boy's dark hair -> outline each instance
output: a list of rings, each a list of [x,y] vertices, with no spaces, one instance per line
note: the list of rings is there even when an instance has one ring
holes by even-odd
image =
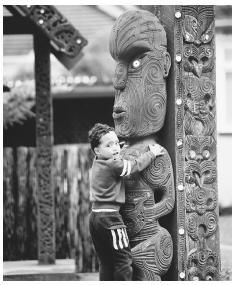
[[[114,128],[109,126],[106,124],[96,123],[91,129],[88,133],[89,143],[91,144],[91,148],[94,152],[94,148],[98,146],[100,144],[100,140],[102,136],[110,132],[110,131],[114,131]]]

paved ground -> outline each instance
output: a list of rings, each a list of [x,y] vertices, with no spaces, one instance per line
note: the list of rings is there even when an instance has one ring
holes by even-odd
[[[57,260],[57,265],[43,266],[39,266],[37,261],[11,262],[3,262],[3,275],[5,275],[4,280],[21,281],[35,280],[44,281],[49,280],[53,281],[64,280],[68,280],[94,281],[98,280],[98,273],[86,273],[75,275],[74,272],[74,260],[66,259],[68,260]],[[232,280],[232,216],[228,215],[229,216],[221,216],[219,220],[220,232],[221,265],[221,280]]]

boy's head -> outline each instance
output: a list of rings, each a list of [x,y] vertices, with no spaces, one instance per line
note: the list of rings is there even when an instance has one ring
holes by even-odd
[[[93,127],[89,132],[89,141],[91,145],[91,148],[99,159],[108,159],[113,157],[117,158],[120,153],[120,147],[118,138],[113,128],[105,124],[96,123]]]

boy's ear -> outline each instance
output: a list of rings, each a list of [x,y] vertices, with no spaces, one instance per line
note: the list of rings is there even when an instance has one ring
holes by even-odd
[[[96,147],[94,149],[95,154],[98,156],[100,154],[99,149],[100,148]]]

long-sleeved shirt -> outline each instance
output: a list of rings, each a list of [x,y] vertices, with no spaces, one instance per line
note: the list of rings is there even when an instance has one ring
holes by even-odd
[[[125,203],[125,189],[124,184],[123,177],[131,174],[137,172],[144,170],[156,157],[151,151],[147,151],[134,160],[131,161],[120,158],[112,158],[105,160],[98,159],[94,159],[91,171],[90,188],[90,200],[92,203],[92,209],[114,209],[119,210],[121,204]]]

